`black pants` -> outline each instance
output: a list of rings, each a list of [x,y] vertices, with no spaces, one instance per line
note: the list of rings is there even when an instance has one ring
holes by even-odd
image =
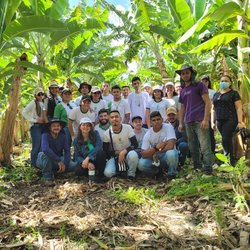
[[[89,161],[92,162],[94,164],[96,173],[96,176],[103,177],[104,175],[104,171],[106,163],[106,156],[105,152],[101,150],[97,153],[96,158],[94,161]],[[88,176],[88,169],[84,168],[83,169],[81,165],[76,168],[75,173],[78,176]]]
[[[222,144],[224,151],[225,155],[230,155],[230,158],[231,162],[234,162],[233,152],[233,148],[232,141],[233,133],[235,130],[237,126],[237,120],[233,120],[217,120],[217,126],[220,133],[222,137]]]

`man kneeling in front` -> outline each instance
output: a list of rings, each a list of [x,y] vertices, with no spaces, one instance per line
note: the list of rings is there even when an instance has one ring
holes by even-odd
[[[172,125],[167,123],[163,123],[162,117],[159,111],[155,111],[150,114],[151,127],[144,136],[141,148],[141,153],[142,157],[139,161],[138,165],[138,169],[143,172],[147,172],[148,173],[156,176],[160,171],[160,169],[167,169],[167,176],[169,180],[174,179],[177,173],[178,159],[178,152],[175,148],[176,138],[174,129]]]

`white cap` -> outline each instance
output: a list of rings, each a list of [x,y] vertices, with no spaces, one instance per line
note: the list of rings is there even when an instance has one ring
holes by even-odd
[[[97,86],[93,86],[91,90],[92,93],[99,92],[101,92],[101,89]]]
[[[149,82],[145,82],[147,83],[144,83],[143,88],[148,87],[152,87],[150,83]]]
[[[159,85],[155,85],[153,88],[153,90],[158,90],[163,91],[163,86]]]
[[[165,84],[165,88],[167,86],[173,86],[174,88],[174,83],[172,82],[168,82]]]
[[[80,123],[80,125],[85,123],[89,123],[93,126],[92,122],[89,117],[83,117],[85,118],[81,118]]]

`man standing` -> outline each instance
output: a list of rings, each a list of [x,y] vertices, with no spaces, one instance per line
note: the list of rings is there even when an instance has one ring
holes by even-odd
[[[135,90],[135,92],[132,92],[129,94],[128,101],[130,108],[131,113],[130,114],[131,117],[138,116],[138,115],[142,117],[142,120],[144,127],[147,127],[146,122],[146,117],[145,119],[146,113],[146,107],[148,103],[149,99],[149,97],[148,93],[142,92],[141,91],[141,81],[139,77],[134,77],[132,80],[132,85]]]
[[[197,169],[201,169],[203,164],[203,169],[205,174],[211,175],[212,173],[213,155],[211,149],[211,145],[209,131],[209,121],[211,106],[211,104],[208,93],[208,89],[200,82],[195,82],[195,77],[197,73],[191,66],[184,64],[181,69],[176,71],[180,76],[182,87],[179,100],[180,104],[179,119],[179,131],[183,131],[184,119],[186,128],[189,149],[193,160],[194,168]],[[202,154],[202,160],[200,159]]]
[[[118,85],[114,85],[112,88],[112,94],[114,98],[111,105],[111,110],[118,110],[120,114],[122,119],[122,123],[128,124],[130,120],[130,110],[128,102],[126,102],[123,98],[122,100],[121,93],[121,89]]]
[[[37,161],[37,165],[42,171],[43,177],[46,185],[50,186],[54,185],[54,177],[55,173],[62,173],[66,171],[74,171],[77,166],[76,162],[71,161],[70,156],[70,147],[67,140],[65,135],[62,131],[62,128],[66,125],[58,119],[54,118],[49,121],[48,126],[49,131],[43,134],[42,136],[41,151],[38,155]]]
[[[125,99],[123,100],[128,101],[128,95],[129,95],[131,91],[130,92],[130,87],[127,85],[123,85],[122,88],[122,99]]]
[[[138,168],[140,171],[145,172],[155,175],[159,173],[160,169],[166,169],[167,173],[168,179],[172,179],[176,177],[177,172],[178,160],[178,153],[175,148],[176,138],[174,130],[171,124],[164,123],[161,115],[159,111],[154,111],[150,114],[150,118],[152,127],[148,130],[143,139],[141,150],[142,157],[139,161]],[[159,162],[159,165],[154,165],[155,162]]]
[[[88,96],[89,96],[89,94],[91,90],[92,86],[86,82],[82,82],[79,87],[78,90],[81,94],[81,96],[77,97],[74,102],[75,102],[76,106],[79,106],[82,98]]]
[[[103,140],[105,131],[107,131],[110,127],[111,126],[109,121],[109,117],[107,109],[102,109],[98,112],[98,116],[99,122],[96,126],[95,124],[95,130],[98,131],[100,136],[103,142]]]
[[[107,158],[109,158],[106,165],[104,173],[106,177],[110,178],[115,175],[119,173],[117,166],[118,164],[123,165],[127,164],[128,167],[127,172],[127,178],[131,180],[135,180],[136,169],[138,164],[138,156],[134,149],[138,148],[138,144],[135,135],[131,126],[126,124],[121,124],[121,118],[120,114],[118,110],[114,110],[110,112],[109,119],[111,124],[111,128],[104,133],[103,146],[104,150],[106,153]],[[116,165],[115,157],[118,160]]]
[[[179,122],[177,119],[177,109],[174,107],[169,107],[166,112],[168,122],[171,123],[174,128],[176,137],[177,138],[176,147],[179,152],[179,167],[182,167],[184,164],[189,151],[186,134],[185,130],[184,130],[181,132],[178,130]]]

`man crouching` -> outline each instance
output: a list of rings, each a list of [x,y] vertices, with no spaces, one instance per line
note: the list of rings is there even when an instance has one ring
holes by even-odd
[[[157,111],[155,111],[150,114],[150,119],[152,127],[148,130],[143,139],[141,149],[142,149],[141,153],[142,157],[139,161],[138,168],[141,171],[146,172],[153,175],[157,175],[160,171],[160,169],[165,169],[169,172],[167,172],[168,179],[172,179],[176,177],[177,172],[178,160],[178,152],[175,148],[176,139],[175,132],[171,124],[164,123],[161,114]]]
[[[38,155],[37,161],[37,165],[42,171],[43,176],[46,186],[54,186],[54,173],[62,173],[66,171],[74,171],[77,165],[76,162],[71,161],[70,154],[70,147],[65,134],[61,129],[65,126],[64,122],[63,122],[56,118],[54,118],[49,121],[48,126],[48,132],[42,134],[41,151]]]
[[[139,158],[138,159],[138,155],[134,149],[138,148],[138,143],[135,135],[133,130],[131,126],[127,124],[122,124],[122,119],[118,110],[114,110],[110,112],[109,119],[111,124],[111,128],[104,133],[103,144],[103,148],[109,160],[107,161],[104,173],[105,176],[110,178],[118,174],[118,175],[122,172],[127,172],[127,176],[131,181],[135,180],[135,176]]]

